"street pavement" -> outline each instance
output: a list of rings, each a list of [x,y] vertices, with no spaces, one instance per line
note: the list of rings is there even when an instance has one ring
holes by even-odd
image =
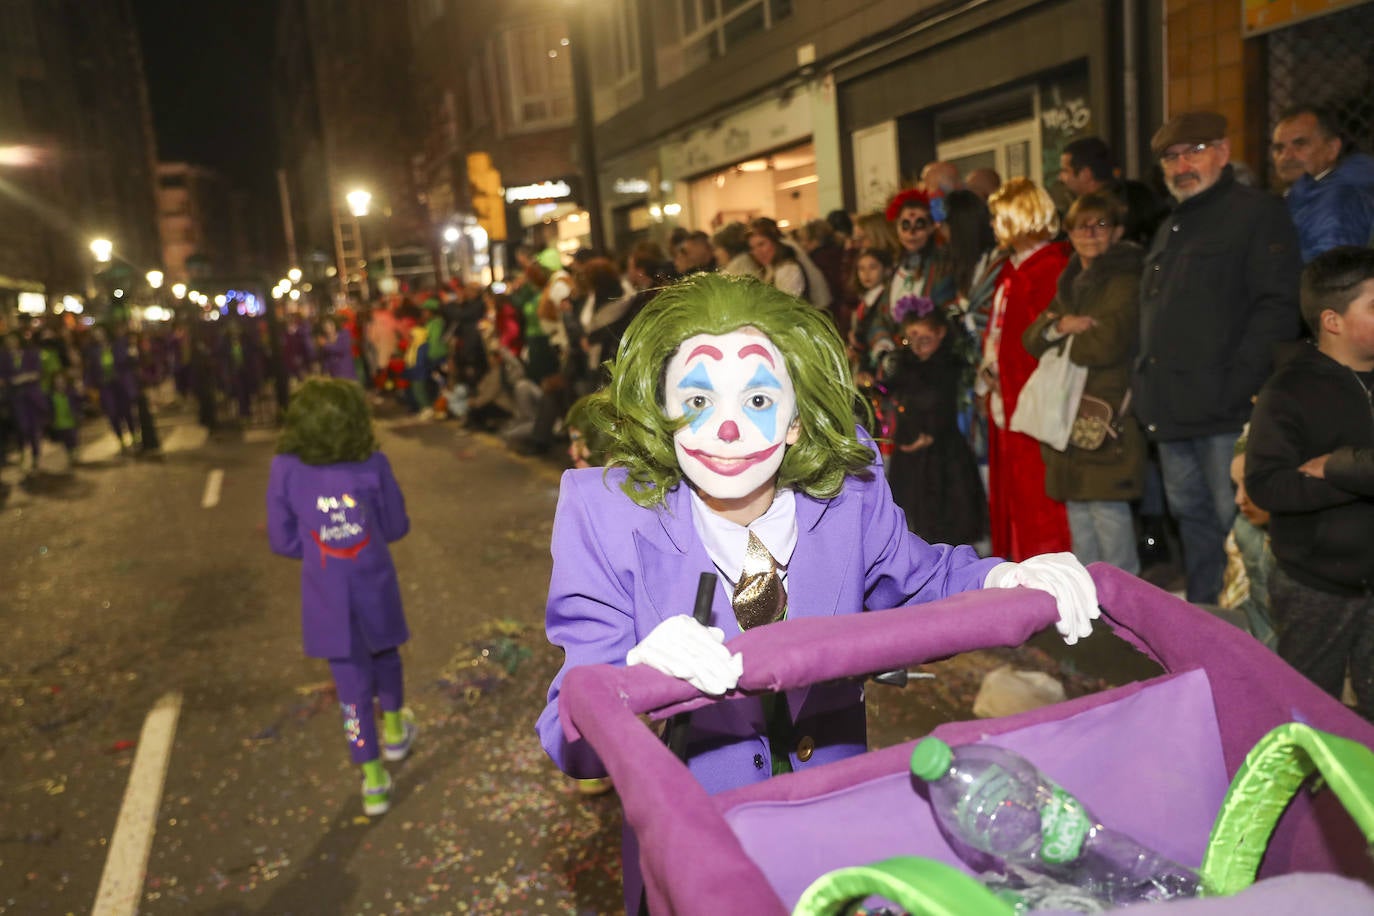
[[[361,814],[358,771],[349,761],[327,666],[300,652],[298,565],[269,553],[263,501],[275,433],[264,427],[206,435],[187,412],[165,408],[159,419],[165,452],[157,458],[124,457],[108,432],[87,424],[80,465],[67,474],[62,456],[50,455],[39,474],[23,482],[14,467],[0,472],[0,613],[10,641],[0,661],[0,759],[7,777],[0,798],[0,914],[89,913],[98,893],[145,720],[158,701],[181,700],[162,792],[142,821],[153,836],[145,874],[106,875],[105,891],[143,914],[613,913],[619,905],[621,811],[615,794],[586,798],[547,761],[531,729],[560,656],[542,637],[543,606],[550,564],[548,546],[561,461],[514,457],[493,437],[390,415],[379,422],[380,438],[407,498],[412,532],[393,547],[413,639],[403,650],[408,701],[422,729],[410,759],[389,766],[397,782],[391,812],[372,819]],[[885,745],[919,735],[940,720],[967,717],[982,674],[1005,663],[1055,674],[1073,696],[1155,670],[1109,634],[1087,641],[1072,655],[1048,633],[1017,650],[973,653],[932,666],[936,680],[868,691],[874,744]]]

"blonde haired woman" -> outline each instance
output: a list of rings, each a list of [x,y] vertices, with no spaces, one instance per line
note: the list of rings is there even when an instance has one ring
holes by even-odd
[[[977,390],[983,396],[988,416],[988,450],[990,535],[993,553],[1015,559],[1070,550],[1071,540],[1064,504],[1050,499],[1045,492],[1045,468],[1037,440],[1008,428],[1021,390],[1038,362],[1022,346],[1023,333],[1056,296],[1058,278],[1072,254],[1065,243],[1052,241],[1060,229],[1056,209],[1050,195],[1026,178],[1009,180],[988,201],[998,243],[1011,252],[997,277],[991,314],[984,335]]]

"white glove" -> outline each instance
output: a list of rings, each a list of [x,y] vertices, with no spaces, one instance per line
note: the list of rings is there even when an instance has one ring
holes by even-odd
[[[1066,643],[1072,645],[1092,632],[1091,620],[1100,616],[1095,585],[1086,569],[1071,553],[1062,552],[1035,556],[1020,563],[1005,562],[993,567],[985,579],[984,588],[1003,588],[1026,587],[1048,592],[1055,598],[1060,618],[1056,626]]]
[[[706,627],[687,615],[678,615],[669,618],[658,625],[626,655],[626,665],[643,664],[673,677],[685,680],[702,692],[714,696],[720,696],[735,687],[743,672],[742,655],[730,653],[724,646],[724,633],[718,628]]]

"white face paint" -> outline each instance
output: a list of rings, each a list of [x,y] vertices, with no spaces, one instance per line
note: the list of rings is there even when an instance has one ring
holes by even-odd
[[[684,474],[704,495],[718,499],[738,499],[749,495],[773,481],[783,459],[786,446],[797,442],[796,396],[782,355],[768,338],[755,328],[745,328],[723,335],[697,335],[683,342],[668,364],[665,382],[665,411],[670,418],[690,417],[690,422],[675,434],[675,452]]]

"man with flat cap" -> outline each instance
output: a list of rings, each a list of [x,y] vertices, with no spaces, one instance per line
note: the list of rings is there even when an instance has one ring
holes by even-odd
[[[1150,143],[1177,206],[1157,231],[1148,254],[1140,288],[1140,347],[1133,380],[1134,410],[1151,439],[1158,443],[1168,508],[1180,527],[1189,602],[1216,604],[1225,566],[1224,541],[1237,512],[1228,472],[1236,441],[1250,414],[1252,399],[1272,371],[1274,346],[1299,335],[1298,289],[1301,264],[1296,230],[1281,199],[1237,183],[1231,167],[1226,118],[1213,112],[1189,112],[1172,117],[1154,135]]]

